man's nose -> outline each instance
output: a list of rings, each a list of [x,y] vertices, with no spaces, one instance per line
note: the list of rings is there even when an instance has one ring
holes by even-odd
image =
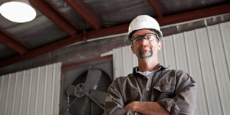
[[[141,44],[147,44],[148,42],[148,40],[147,40],[143,37],[142,41],[141,39]]]

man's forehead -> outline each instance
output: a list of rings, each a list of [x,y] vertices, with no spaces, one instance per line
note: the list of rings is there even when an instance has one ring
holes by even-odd
[[[140,29],[142,30],[137,30],[133,35],[133,36],[147,33],[149,32],[150,33],[154,33],[156,32],[152,29]]]

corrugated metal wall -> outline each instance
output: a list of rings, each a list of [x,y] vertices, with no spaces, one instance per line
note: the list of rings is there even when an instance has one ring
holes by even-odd
[[[230,111],[230,105],[229,101],[230,95],[230,36],[230,22],[226,22],[228,23],[224,23],[199,29],[170,36],[164,37],[163,42],[163,47],[159,55],[159,60],[161,64],[167,67],[172,68],[181,69],[189,73],[196,81],[198,86],[197,99],[197,115],[229,115]],[[114,70],[114,77],[122,76],[126,76],[127,74],[132,72],[132,67],[137,66],[137,60],[135,56],[131,52],[130,46],[116,49],[113,50]]]
[[[55,64],[49,65],[19,72],[11,74],[0,76],[0,115],[58,115],[59,113],[59,101],[60,93],[61,63],[57,63]]]

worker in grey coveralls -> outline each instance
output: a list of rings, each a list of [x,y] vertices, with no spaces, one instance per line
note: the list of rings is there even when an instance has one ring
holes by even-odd
[[[162,43],[161,38],[163,36],[158,23],[155,19],[147,15],[140,15],[133,20],[130,24],[128,33],[129,39],[132,43],[131,48],[132,52],[137,56],[138,60],[138,67],[134,68],[132,73],[125,77],[120,77],[116,78],[110,86],[108,90],[107,95],[105,102],[105,111],[107,115],[167,115],[194,115],[196,108],[196,84],[190,75],[181,70],[168,69],[159,64],[158,57],[158,51],[162,48]]]

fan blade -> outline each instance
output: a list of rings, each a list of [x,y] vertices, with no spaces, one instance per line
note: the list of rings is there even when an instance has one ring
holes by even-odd
[[[90,96],[94,99],[99,103],[103,105],[104,105],[105,100],[106,96],[106,92],[104,92],[96,90],[90,90]]]
[[[86,95],[84,98],[84,101],[80,109],[79,114],[80,115],[84,115],[85,111],[86,108],[89,101],[89,99]]]
[[[85,90],[88,91],[91,89],[96,89],[99,81],[102,74],[102,72],[98,69],[89,69],[89,71],[87,75],[87,77],[85,83]]]
[[[101,104],[97,102],[92,96],[88,94],[89,93],[85,91],[85,94],[94,102],[100,107],[103,109],[105,108],[101,105],[99,105]]]
[[[66,94],[73,96],[75,96],[75,92],[74,91],[76,86],[72,85],[68,86],[68,88],[66,90]]]

